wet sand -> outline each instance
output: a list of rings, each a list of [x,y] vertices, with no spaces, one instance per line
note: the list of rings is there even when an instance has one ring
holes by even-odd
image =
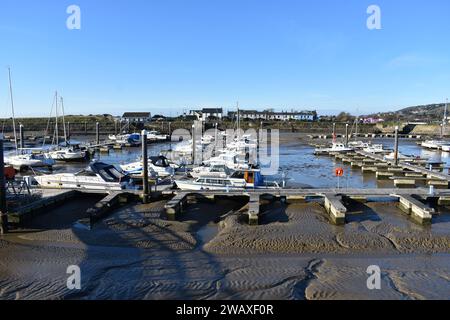
[[[226,200],[191,204],[177,222],[167,221],[164,216],[164,201],[143,205],[128,205],[119,209],[90,230],[73,226],[94,199],[56,209],[32,221],[25,229],[0,238],[0,299],[450,299],[450,214],[445,209],[430,228],[416,225],[391,203],[353,204],[348,223],[342,227],[332,226],[320,203],[271,204],[264,207],[261,226],[250,226],[245,223],[244,202]],[[72,264],[79,265],[82,271],[82,288],[79,292],[66,289],[66,268]],[[382,289],[370,291],[366,288],[367,266],[379,265],[382,271]]]
[[[262,206],[260,226],[250,226],[246,223],[245,202],[219,199],[215,202],[200,202],[190,205],[177,221],[166,221],[164,213],[164,200],[145,205],[139,204],[123,206],[89,230],[76,223],[98,199],[94,195],[69,202],[42,215],[27,224],[24,229],[0,237],[0,299],[339,299],[450,299],[450,208],[440,208],[431,226],[425,227],[415,224],[392,203],[351,203],[346,226],[335,226],[329,223],[328,216],[320,203],[269,204]],[[305,163],[285,161],[295,174],[297,164],[303,182],[319,186],[317,175],[326,174],[321,180],[329,184],[329,160],[305,155]],[[305,136],[287,133],[280,136],[283,145],[288,147],[281,156],[296,157],[300,149],[305,147]],[[66,269],[69,265],[80,265],[82,288],[79,292],[68,290]],[[381,290],[369,290],[366,285],[367,275],[366,270],[369,265],[378,265],[382,270]]]

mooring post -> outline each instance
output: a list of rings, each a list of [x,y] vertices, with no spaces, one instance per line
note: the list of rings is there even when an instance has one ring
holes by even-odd
[[[99,145],[100,143],[99,127],[99,122],[96,122],[96,144]]]
[[[21,150],[22,153],[23,151],[23,150],[25,146],[24,139],[25,141],[24,136],[24,130],[23,130],[24,128],[22,124],[20,124],[19,128],[20,140],[20,144],[19,146]]]
[[[196,162],[196,128],[195,124],[193,125],[192,126],[192,142],[193,140],[192,147],[192,164],[195,164]]]
[[[143,202],[144,204],[148,202],[149,191],[148,170],[148,159],[147,138],[147,134],[146,130],[142,130],[141,134],[142,144],[142,150],[143,170],[143,178],[142,176],[143,182]]]
[[[71,132],[71,124],[69,121],[67,124],[67,139],[70,140]]]
[[[349,141],[348,136],[348,131],[349,125],[347,122],[346,126],[345,135],[345,145],[347,148],[348,144],[348,139]]]
[[[395,165],[398,165],[398,154],[399,142],[399,138],[398,134],[399,128],[397,125],[395,128],[395,142],[394,159]]]
[[[6,200],[6,185],[4,172],[5,168],[4,163],[3,138],[3,137],[0,133],[0,234],[4,234],[8,232],[8,220]]]

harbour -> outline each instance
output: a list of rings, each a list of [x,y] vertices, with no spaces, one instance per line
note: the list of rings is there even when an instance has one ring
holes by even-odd
[[[167,185],[148,185],[147,197],[144,189],[108,191],[103,190],[37,189],[33,186],[30,192],[40,194],[34,201],[9,213],[10,231],[2,238],[7,249],[26,243],[31,239],[39,247],[51,241],[53,246],[66,248],[72,251],[85,246],[92,257],[85,261],[91,264],[99,252],[115,252],[116,259],[102,263],[124,265],[115,272],[117,277],[133,263],[144,264],[138,268],[152,277],[161,277],[154,267],[159,263],[174,263],[173,259],[193,267],[200,262],[213,277],[220,273],[219,269],[244,264],[269,272],[270,267],[294,263],[308,268],[318,260],[315,272],[319,275],[325,264],[339,277],[346,276],[338,271],[344,260],[347,267],[358,269],[358,264],[381,255],[377,260],[405,270],[404,265],[413,263],[415,270],[421,270],[430,282],[437,281],[437,271],[446,260],[450,222],[450,192],[445,171],[448,163],[444,151],[429,151],[418,146],[415,140],[400,140],[399,153],[419,156],[427,161],[416,160],[415,164],[396,164],[379,156],[356,150],[350,152],[324,156],[314,155],[313,141],[306,135],[281,133],[280,171],[285,167],[286,187],[275,190],[248,189],[244,191],[222,190],[207,190],[187,191],[174,189]],[[204,289],[188,289],[190,285],[186,277],[176,288],[184,288],[192,293],[179,296],[169,287],[152,288],[151,281],[143,292],[152,292],[151,297],[208,297],[223,297],[221,289],[210,295],[214,283],[202,276]],[[139,157],[144,151],[143,145],[94,153],[93,159],[98,162],[119,164],[129,162]],[[318,295],[337,294],[324,288],[310,284],[304,291],[295,291],[291,297],[289,286],[277,293],[276,297],[306,298],[311,299]],[[228,278],[225,283],[236,290],[234,297],[248,298],[252,297],[267,298],[270,291],[261,291],[261,295],[250,295]],[[53,172],[77,172],[88,164],[69,162],[54,167]],[[66,218],[57,213],[76,204],[79,199],[91,199],[88,206],[77,209]],[[384,233],[395,227],[403,235],[415,230],[412,236],[417,243],[410,247],[399,238],[400,234]],[[148,144],[148,156],[159,154],[170,148],[171,143]],[[187,266],[181,268],[164,268],[171,277],[180,278]],[[422,269],[419,261],[431,252],[433,256],[429,262],[436,267]],[[143,298],[132,282],[127,287],[135,293],[119,296],[135,299]],[[394,177],[413,178],[415,184],[398,186]],[[395,139],[372,140],[394,150]],[[422,286],[415,293],[431,299],[435,295]],[[109,297],[86,289],[79,297]],[[334,172],[335,167],[343,167],[344,174],[339,184]],[[238,232],[244,235],[239,242],[223,240]],[[263,230],[273,230],[276,241],[268,242]],[[147,269],[144,257],[149,254],[158,257]],[[46,292],[47,296],[72,296],[62,288],[63,292]],[[36,297],[36,291],[24,290],[18,297]],[[351,285],[347,289],[351,297],[358,297],[359,293]],[[394,289],[383,294],[393,299],[398,293]],[[168,248],[177,252],[172,258],[165,258]],[[64,227],[59,231],[53,227],[58,220]],[[363,170],[356,160],[375,170]],[[299,229],[292,234],[282,235],[295,226]],[[50,223],[52,212],[61,217]],[[347,237],[363,226],[367,230]],[[241,276],[249,277],[253,272],[247,269]],[[446,181],[446,185],[429,183],[437,180]],[[117,229],[118,217],[126,223]],[[426,164],[431,160],[437,166],[430,169]],[[335,236],[326,241],[327,232],[332,232]],[[412,285],[416,281],[412,273],[411,280],[405,280]],[[367,292],[366,298],[377,296]],[[315,170],[310,162],[316,164],[319,171]],[[296,221],[307,224],[301,228]],[[304,155],[300,158],[294,156],[299,152]],[[36,228],[43,230],[23,233]],[[414,251],[413,257],[404,253]],[[250,237],[245,232],[257,233]]]
[[[421,300],[450,300],[450,122],[448,94],[450,45],[446,41],[448,4],[434,0],[428,5],[391,3],[347,5],[320,0],[314,2],[170,1],[109,1],[55,5],[50,1],[16,0],[0,4],[0,34],[5,45],[0,52],[0,144],[0,301],[77,301],[110,301],[111,307],[94,309],[127,315],[136,307],[126,308],[122,301],[145,300],[143,312],[177,318],[187,316],[209,318],[236,315],[283,318],[284,314],[304,313],[310,305],[314,316],[346,305],[332,302],[333,306],[312,301],[352,301]],[[406,310],[415,314],[412,303]]]

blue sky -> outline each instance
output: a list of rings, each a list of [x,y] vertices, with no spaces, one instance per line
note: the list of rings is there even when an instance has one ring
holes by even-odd
[[[316,109],[322,114],[343,110],[359,114],[396,109],[412,105],[444,101],[450,94],[450,18],[450,2],[446,0],[413,1],[401,0],[304,0],[70,0],[0,0],[0,117],[10,116],[7,77],[7,65],[12,67],[16,113],[20,116],[41,116],[49,113],[55,89],[64,96],[67,113],[74,114],[106,113],[119,114],[124,111],[146,111],[176,115],[184,109],[219,106],[231,110],[238,100],[243,108]],[[81,30],[67,30],[66,25],[66,7],[76,3],[81,9]],[[367,7],[372,4],[380,5],[382,16],[382,30],[367,30]]]

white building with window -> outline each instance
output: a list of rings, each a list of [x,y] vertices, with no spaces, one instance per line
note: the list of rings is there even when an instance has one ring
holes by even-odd
[[[316,111],[305,111],[297,112],[293,111],[289,112],[276,112],[272,110],[259,111],[253,110],[240,110],[239,113],[241,119],[262,120],[288,121],[317,121],[317,115]],[[228,117],[234,119],[238,116],[236,111],[228,112]]]

